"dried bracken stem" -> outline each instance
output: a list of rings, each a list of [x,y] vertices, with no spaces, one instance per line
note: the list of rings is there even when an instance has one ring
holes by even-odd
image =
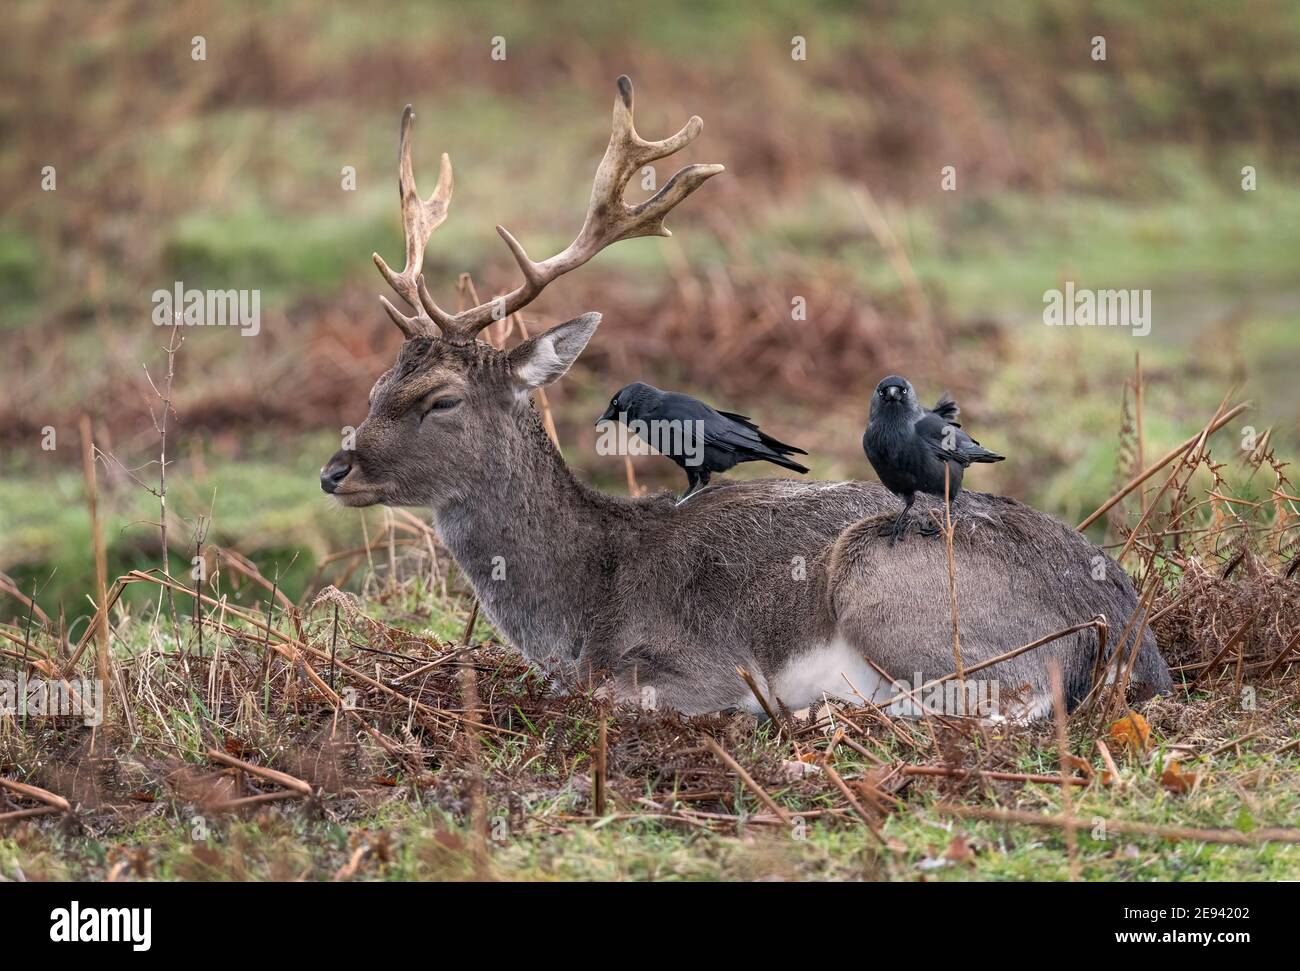
[[[1067,821],[1065,829],[1069,878],[1070,882],[1078,882],[1079,876],[1078,847],[1071,789],[1066,780],[1069,752],[1066,725],[1067,719],[1060,663],[1054,657],[1049,663],[1049,674],[1051,683],[1053,708],[1060,773],[1063,816]]]
[[[1191,449],[1206,436],[1216,432],[1241,413],[1250,407],[1250,403],[1241,403],[1223,414],[1218,414],[1204,430],[1173,449],[1123,486],[1120,490],[1080,523],[1076,529],[1083,531],[1120,501],[1171,462]]]
[[[209,749],[206,754],[208,758],[278,785],[304,796],[311,796],[313,791],[310,784],[286,773],[245,762],[217,749]]]
[[[95,568],[97,605],[104,605],[107,599],[107,560],[101,521],[98,512],[98,494],[91,420],[88,414],[80,418],[80,432],[82,448],[82,465],[91,529]],[[96,639],[96,665],[97,675],[103,688],[106,710],[109,681],[108,661],[109,639],[107,610],[97,610],[93,627]],[[102,714],[107,717],[107,710]]]
[[[754,676],[744,666],[736,666],[736,672],[749,689],[766,715],[780,731],[782,727],[782,722],[778,715],[761,690]]]
[[[19,782],[0,776],[0,787],[21,795],[34,799],[64,813],[72,813],[72,807],[68,800],[61,796],[39,787]]]
[[[1288,657],[1295,648],[1300,645],[1300,629],[1295,634],[1285,646],[1279,654],[1263,673],[1261,679],[1266,678],[1274,672]]]
[[[1199,686],[1227,655],[1231,650],[1237,646],[1260,614],[1258,609],[1245,620],[1215,656],[1201,671],[1188,687],[1189,691],[1194,690]]]
[[[744,785],[775,815],[788,827],[793,825],[793,821],[788,812],[775,802],[762,786],[711,737],[703,735],[701,739],[710,752],[739,778]]]
[[[846,799],[854,811],[864,823],[870,832],[882,846],[888,848],[889,844],[878,826],[854,795],[843,779],[831,764],[829,759],[822,762],[823,771]]]
[[[1041,784],[1063,786],[1088,786],[1091,780],[1078,776],[1019,773],[989,770],[965,769],[948,766],[923,766],[907,765],[899,769],[904,776],[922,776],[945,777],[959,779],[982,779],[1030,784]]]
[[[143,371],[162,407],[161,421],[155,416],[154,423],[160,439],[159,484],[155,494],[159,500],[160,512],[159,526],[162,551],[162,567],[164,575],[170,578],[169,559],[167,495],[167,443],[170,418],[174,411],[172,399],[175,374],[175,357],[185,339],[180,333],[180,320],[173,324],[165,350],[167,355],[167,373],[163,390],[159,390],[145,365]],[[166,594],[173,623],[179,642],[179,626],[172,591],[168,588]]]
[[[1097,749],[1108,772],[1109,772],[1112,784],[1122,787],[1123,783],[1120,777],[1119,770],[1105,741],[1099,738],[1094,740],[1094,744]]]
[[[1102,650],[1104,650],[1107,626],[1104,618],[1099,615],[1092,620],[1068,627],[974,665],[964,670],[964,675],[968,676],[1041,647],[1047,644],[1082,630],[1093,628],[1098,630]],[[956,671],[938,678],[927,682],[914,691],[905,691],[882,703],[881,707],[888,708],[921,692],[960,677]]]
[[[1146,470],[1145,457],[1144,410],[1144,383],[1140,352],[1135,352],[1134,404],[1134,413],[1136,429],[1137,469]],[[1146,489],[1143,484],[1140,494],[1141,505],[1145,506],[1147,502]]]
[[[19,810],[0,814],[0,825],[10,822],[16,822],[28,819],[61,813],[64,811],[52,805],[38,808]]]
[[[593,792],[593,811],[596,816],[601,817],[605,815],[606,809],[607,767],[607,717],[603,711],[599,718],[597,743],[594,753]]]

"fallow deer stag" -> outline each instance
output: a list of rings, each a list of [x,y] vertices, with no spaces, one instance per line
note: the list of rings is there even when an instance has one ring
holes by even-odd
[[[525,307],[550,283],[619,239],[669,234],[664,217],[723,166],[688,164],[647,201],[631,207],[622,200],[626,183],[642,166],[677,152],[702,131],[698,116],[664,141],[645,141],[634,128],[632,84],[619,77],[610,142],[597,170],[584,224],[573,242],[553,257],[535,263],[509,231],[496,227],[524,276],[517,289],[455,314],[441,308],[427,290],[421,270],[428,238],[448,213],[453,171],[444,153],[437,187],[426,201],[416,191],[411,158],[412,110],[407,107],[401,124],[399,186],[405,234],[405,267],[397,274],[376,253],[374,261],[410,313],[380,300],[406,338],[393,367],[375,383],[352,450],[337,452],[321,472],[322,488],[350,507],[383,504],[429,506],[439,536],[469,580],[494,628],[540,670],[572,686],[602,681],[616,698],[697,713],[740,707],[757,712],[760,704],[736,670],[745,667],[766,699],[797,710],[825,696],[881,700],[895,693],[889,680],[937,679],[955,670],[948,565],[942,541],[890,547],[877,534],[880,523],[897,512],[899,502],[875,482],[746,481],[713,486],[679,508],[670,493],[634,498],[605,494],[578,482],[548,437],[529,393],[565,375],[600,323],[599,313],[585,313],[502,352],[475,338],[485,326]],[[1137,598],[1127,574],[1087,539],[1055,519],[1010,499],[964,491],[955,505],[954,551],[961,654],[966,668],[1101,614],[1117,629],[1136,610]],[[1097,630],[1087,628],[981,670],[979,676],[1027,699],[1031,716],[1050,708],[1049,661],[1059,662],[1068,701],[1078,703],[1099,669]],[[1150,632],[1136,623],[1122,645],[1113,633],[1107,650],[1147,692],[1170,688],[1170,675]],[[926,516],[937,504],[923,498],[917,511]]]

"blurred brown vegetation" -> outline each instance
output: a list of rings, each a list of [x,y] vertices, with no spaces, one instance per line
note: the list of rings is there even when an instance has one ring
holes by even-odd
[[[28,326],[5,328],[7,383],[0,403],[0,435],[14,443],[82,408],[100,413],[116,437],[148,425],[137,389],[125,381],[159,338],[144,325],[142,298],[186,269],[166,227],[192,210],[221,205],[253,184],[280,220],[334,205],[336,184],[301,179],[301,158],[239,157],[249,149],[206,122],[255,108],[257,130],[312,128],[300,150],[352,150],[347,124],[364,114],[395,130],[400,105],[409,99],[421,113],[417,163],[430,179],[438,150],[458,156],[459,131],[437,125],[441,105],[452,87],[552,117],[556,92],[582,100],[563,112],[582,140],[499,140],[501,155],[572,158],[564,199],[579,191],[600,144],[613,76],[630,71],[639,85],[643,128],[657,132],[692,111],[708,122],[694,156],[725,161],[730,171],[674,220],[686,236],[706,231],[721,253],[706,267],[691,266],[676,249],[646,286],[598,264],[577,275],[543,305],[549,320],[597,306],[610,320],[587,366],[686,382],[735,401],[770,394],[815,401],[866,388],[881,369],[915,361],[916,310],[903,293],[869,293],[836,261],[841,239],[775,240],[780,256],[751,257],[747,237],[765,210],[823,180],[860,183],[902,203],[934,194],[936,159],[950,161],[974,190],[1054,191],[1086,165],[1092,188],[1131,192],[1130,143],[1173,139],[1213,151],[1236,139],[1278,148],[1296,141],[1300,87],[1289,33],[1275,28],[1276,4],[1197,5],[1196,16],[1175,16],[1180,6],[1054,3],[947,13],[890,2],[782,13],[772,6],[750,20],[739,5],[698,29],[698,51],[680,52],[673,32],[616,28],[626,3],[600,13],[565,5],[523,15],[502,4],[398,7],[369,37],[339,38],[357,19],[294,2],[269,12],[254,4],[112,2],[91,4],[21,4],[12,14],[3,66],[4,220],[32,234],[41,255],[34,274],[39,310]],[[229,430],[242,421],[260,426],[333,427],[356,419],[363,385],[385,365],[396,341],[374,306],[368,250],[392,243],[356,235],[352,271],[325,286],[292,286],[255,353],[190,353],[179,405],[187,430]],[[469,266],[451,252],[431,254],[431,276],[473,271],[483,287],[504,286],[512,270],[503,250]],[[107,360],[88,374],[63,340],[65,333],[100,327]],[[936,293],[933,313],[948,342],[979,312],[946,306]],[[184,181],[149,179],[141,155],[165,146]],[[1097,81],[1081,37],[1109,34],[1108,81]],[[58,209],[32,187],[32,174],[51,159],[59,162]],[[819,308],[793,337],[788,311],[792,292]],[[490,220],[454,204],[453,217],[491,244]],[[786,37],[808,34],[815,55],[792,65]],[[532,202],[506,184],[512,221],[528,220]],[[512,42],[507,62],[486,56],[494,32]],[[692,34],[687,6],[654,14],[679,19],[681,36]],[[570,231],[577,208],[555,212],[554,234]],[[190,59],[194,35],[206,36],[208,60]],[[79,390],[61,401],[48,386],[67,382]],[[931,380],[976,384],[952,370]],[[461,182],[482,177],[466,165]]]
[[[443,150],[457,168],[456,200],[425,261],[431,287],[452,303],[457,275],[469,271],[483,294],[514,285],[516,269],[491,227],[504,222],[537,254],[561,246],[574,233],[607,132],[615,76],[635,78],[640,131],[657,138],[698,113],[707,125],[682,161],[722,161],[728,168],[670,218],[674,239],[625,242],[548,291],[528,313],[530,330],[595,308],[606,320],[578,368],[552,395],[567,456],[586,471],[618,483],[621,470],[584,454],[592,402],[632,379],[681,388],[760,417],[766,428],[827,458],[819,474],[867,475],[857,443],[869,390],[884,372],[909,372],[928,396],[951,388],[977,426],[1014,426],[1019,458],[984,483],[1073,516],[1112,477],[1108,461],[1068,503],[1041,471],[1097,463],[1098,453],[1034,411],[1063,412],[1045,391],[1102,404],[1106,422],[1119,421],[1118,378],[1075,347],[1051,359],[1026,350],[1005,309],[971,302],[943,264],[963,246],[982,246],[990,273],[1013,273],[1040,241],[1002,254],[1005,199],[1047,212],[1063,198],[1140,207],[1177,194],[1179,175],[1161,160],[1172,146],[1199,169],[1236,181],[1237,148],[1291,176],[1300,121],[1300,20],[1286,3],[1047,2],[960,6],[932,3],[708,4],[389,4],[379,11],[350,5],[111,2],[19,3],[8,11],[0,73],[0,341],[0,441],[8,474],[41,479],[76,467],[74,447],[43,455],[34,445],[47,425],[74,441],[77,418],[90,413],[105,446],[133,465],[157,450],[142,362],[157,368],[165,335],[149,321],[152,291],[173,285],[262,290],[262,334],[246,340],[225,329],[187,328],[179,365],[173,450],[184,474],[257,454],[316,453],[301,433],[332,437],[361,419],[368,385],[389,365],[400,338],[376,304],[384,287],[368,256],[401,252],[392,182],[398,117],[405,102],[416,106],[416,176],[428,192]],[[1218,400],[1227,356],[1198,355],[1196,383]],[[1180,396],[1182,363],[1149,370]],[[939,192],[939,168],[956,166],[961,193]],[[1093,35],[1109,38],[1104,68],[1088,56]],[[1168,241],[1138,224],[1136,237],[1157,254]],[[57,192],[38,190],[42,165],[58,168]],[[341,166],[357,167],[358,192],[340,192]],[[672,481],[651,459],[640,470],[658,485]],[[807,61],[790,59],[793,36],[807,38]],[[793,297],[807,300],[808,320],[791,320]],[[509,45],[505,62],[489,56],[496,35]],[[1069,267],[1048,263],[1039,291]],[[206,40],[206,60],[191,59],[194,37]]]

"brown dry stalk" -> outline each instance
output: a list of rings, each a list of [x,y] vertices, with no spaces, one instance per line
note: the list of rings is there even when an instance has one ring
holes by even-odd
[[[1115,505],[1172,461],[1196,445],[1203,435],[1213,434],[1250,406],[1249,402],[1238,405],[1210,422],[1204,430],[1173,449],[1131,480],[1076,527],[1080,531],[1084,530]]]
[[[59,808],[51,806],[21,810],[0,814],[0,824],[49,815],[55,814],[61,812]]]
[[[336,706],[342,707],[354,718],[393,755],[398,756],[399,749],[374,728],[365,723],[355,711],[344,705],[341,698],[298,653],[304,653],[327,662],[329,653],[274,628],[252,613],[230,605],[224,605],[229,613],[273,639],[269,646],[293,665],[301,665],[309,680]],[[467,716],[443,709],[435,709],[374,679],[339,660],[337,669],[352,678],[380,691],[438,722],[449,719],[499,734],[527,738],[523,733],[495,725],[478,722]],[[132,571],[118,580],[115,590],[120,596],[119,588],[139,581],[170,586],[192,597],[194,591],[178,585],[172,580],[139,571]],[[242,636],[240,631],[224,626],[220,630],[230,636]],[[201,600],[215,606],[223,606],[208,595],[203,595]],[[110,595],[110,604],[116,596]]]
[[[784,726],[760,689],[753,675],[743,666],[736,666],[736,672],[750,690],[769,719],[770,718],[780,731]]]
[[[102,526],[98,513],[98,495],[91,418],[84,413],[80,420],[80,432],[82,448],[82,466],[90,521],[96,580],[96,596],[98,604],[104,605],[107,600],[107,562]],[[109,636],[107,610],[97,610],[93,627],[97,642],[96,661],[97,675],[105,693],[104,700],[106,710],[109,684],[108,663]]]
[[[209,804],[205,808],[212,812],[228,812],[288,799],[302,798],[304,794],[293,790],[283,790],[224,801]]]
[[[1162,486],[1145,506],[1137,524],[1130,533],[1122,550],[1115,558],[1117,562],[1122,562],[1136,541],[1139,534],[1150,518],[1161,499],[1177,479],[1179,472],[1185,467],[1188,471],[1188,482],[1199,464],[1212,430],[1218,423],[1228,400],[1226,395],[1218,407],[1210,422],[1206,424],[1197,438],[1190,455],[1184,455],[1181,461],[1176,463]],[[1186,486],[1186,482],[1179,486],[1174,505]]]
[[[975,769],[967,769],[945,766],[921,766],[910,765],[901,767],[902,774],[908,776],[931,776],[961,778],[980,778],[989,780],[1069,786],[1087,786],[1091,780],[1077,776],[1031,774]]]
[[[1300,629],[1296,633],[1284,647],[1277,657],[1263,674],[1262,677],[1267,678],[1275,670],[1280,666],[1287,657],[1300,643]]]
[[[477,723],[479,719],[480,700],[476,668],[466,665],[457,671],[463,706],[468,718],[463,727],[465,749],[470,768],[469,814],[473,857],[480,876],[486,876],[488,861],[488,835],[487,797],[483,767],[482,747]],[[477,600],[465,633],[465,640],[469,637],[477,611]]]
[[[601,817],[605,815],[606,805],[607,773],[607,717],[602,711],[599,722],[597,745],[595,751],[593,781],[593,808],[596,816]]]
[[[39,787],[19,782],[0,776],[0,787],[36,800],[65,813],[72,813],[72,807],[68,800],[61,796]]]
[[[208,749],[206,754],[208,758],[294,791],[305,796],[312,796],[312,789],[309,783],[283,772],[245,762],[217,749]]]
[[[1134,405],[1136,434],[1137,468],[1145,470],[1145,445],[1143,408],[1144,390],[1144,384],[1140,352],[1135,353]],[[1144,507],[1146,503],[1146,490],[1143,486],[1140,496],[1140,502]]]
[[[1096,628],[1103,640],[1104,649],[1104,633],[1108,628],[1104,618],[1099,615],[1089,621],[1080,623],[1048,635],[965,669],[965,675],[971,675],[994,665],[1013,658],[1051,642],[1090,627]],[[944,683],[959,677],[956,671],[939,678],[928,682],[915,690],[919,692]],[[914,694],[904,688],[903,692],[882,703],[882,707],[887,708]]]
[[[845,797],[856,814],[861,818],[868,829],[881,845],[888,848],[888,843],[877,825],[857,799],[839,774],[831,764],[829,760],[824,760],[822,766],[823,770],[827,776]]]
[[[1258,607],[1240,626],[1229,639],[1224,646],[1194,679],[1188,689],[1190,691],[1195,689],[1208,675],[1241,640],[1262,611],[1262,607]]]
[[[1122,786],[1123,784],[1120,778],[1119,770],[1105,741],[1099,738],[1094,740],[1094,744],[1098,751],[1107,770],[1110,774],[1112,783],[1118,786]]]
[[[793,821],[788,812],[776,803],[760,784],[713,739],[707,735],[702,735],[701,739],[713,754],[719,760],[740,778],[743,784],[775,815],[788,827],[793,825]]]
[[[1066,821],[1065,832],[1069,880],[1076,883],[1080,877],[1077,850],[1076,820],[1073,807],[1073,796],[1065,776],[1066,768],[1069,763],[1069,750],[1066,726],[1067,719],[1060,663],[1053,658],[1049,665],[1056,739],[1061,776],[1061,791],[1063,814]]]

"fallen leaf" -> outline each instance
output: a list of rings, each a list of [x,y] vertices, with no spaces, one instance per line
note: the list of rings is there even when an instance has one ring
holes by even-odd
[[[1093,767],[1085,760],[1077,756],[1067,753],[1065,756],[1065,763],[1068,767],[1079,770],[1085,779],[1091,780],[1094,775]]]
[[[1135,712],[1130,712],[1125,717],[1112,724],[1109,729],[1109,738],[1119,746],[1136,754],[1144,752],[1149,748],[1151,731],[1147,722],[1143,716]]]
[[[975,858],[975,847],[961,834],[955,834],[944,853],[944,858],[956,864],[968,863],[974,866]]]
[[[1184,772],[1179,762],[1175,758],[1166,763],[1161,779],[1163,785],[1172,792],[1179,794],[1185,794],[1193,790],[1199,778],[1198,773],[1190,772]]]

